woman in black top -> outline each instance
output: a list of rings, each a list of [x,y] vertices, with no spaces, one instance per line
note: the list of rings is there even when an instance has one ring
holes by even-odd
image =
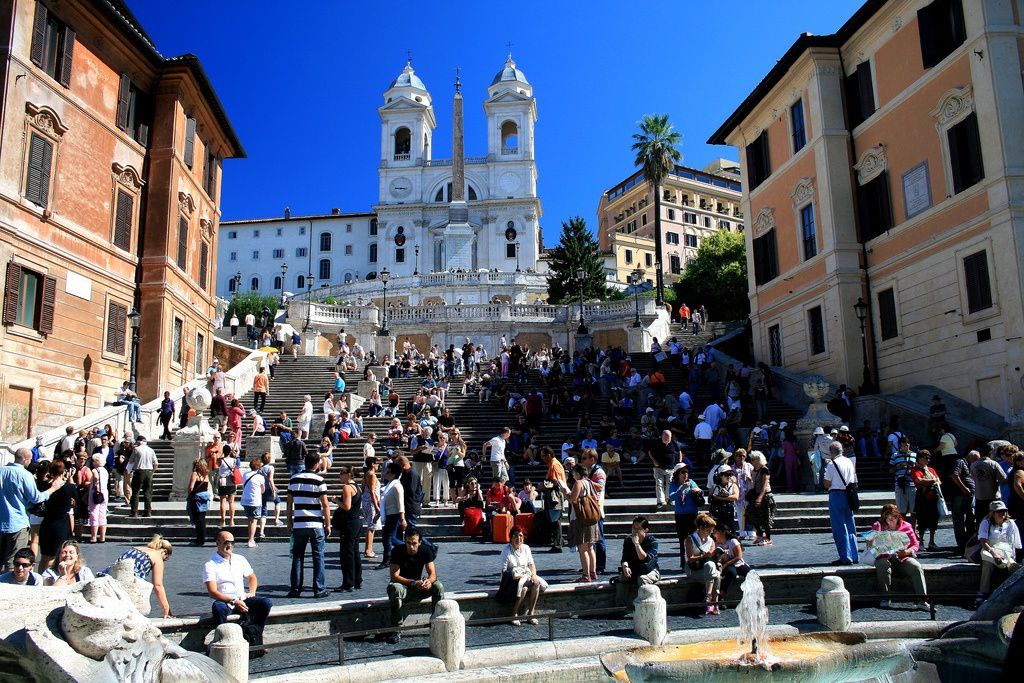
[[[40,527],[40,552],[41,558],[39,566],[40,573],[50,567],[64,542],[71,539],[73,531],[72,511],[77,491],[76,486],[68,480],[65,463],[59,459],[50,465],[50,475],[54,481],[64,481],[64,485],[52,493],[46,502]]]
[[[349,466],[340,467],[341,495],[334,500],[339,504],[332,517],[333,526],[338,530],[340,549],[340,561],[343,578],[342,584],[335,589],[336,592],[344,591],[349,592],[360,589],[362,584],[361,565],[359,550],[360,533],[363,521],[360,506],[360,491],[353,481],[353,469]]]

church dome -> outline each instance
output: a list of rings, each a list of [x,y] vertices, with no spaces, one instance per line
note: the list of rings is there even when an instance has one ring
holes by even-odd
[[[497,73],[492,81],[492,86],[501,82],[509,82],[513,81],[522,83],[529,84],[523,72],[518,68],[510,53],[502,69]]]
[[[427,89],[422,80],[415,74],[410,61],[406,65],[401,73],[390,85],[389,89],[395,88],[410,87],[426,91]]]

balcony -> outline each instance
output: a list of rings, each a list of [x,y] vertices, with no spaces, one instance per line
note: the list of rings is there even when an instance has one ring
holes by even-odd
[[[505,147],[503,146],[500,153],[504,156],[509,156],[518,155],[519,151],[519,147]]]
[[[409,161],[411,157],[410,153],[395,153],[393,160],[396,161]]]

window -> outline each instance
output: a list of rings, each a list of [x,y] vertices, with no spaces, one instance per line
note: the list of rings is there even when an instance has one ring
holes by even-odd
[[[115,246],[125,251],[130,251],[133,219],[134,215],[134,197],[125,190],[118,188],[115,209],[115,220],[113,241]]]
[[[516,248],[515,243],[506,243],[505,247],[506,249],[506,259],[513,259],[517,257]]]
[[[977,183],[984,178],[984,174],[979,133],[976,113],[972,112],[961,121],[947,130],[947,135],[954,194],[958,194]]]
[[[75,40],[75,31],[55,17],[42,2],[37,2],[34,20],[30,56],[31,60],[51,77],[59,82],[65,87],[70,87],[70,80]]]
[[[813,208],[813,204],[809,204],[800,209],[800,218],[804,260],[808,260],[815,256],[817,252],[815,221]]]
[[[627,233],[631,233],[635,231],[637,226],[636,224],[636,220],[632,220],[627,223]]]
[[[56,279],[30,270],[12,261],[7,264],[3,318],[3,325],[17,324],[23,327],[34,329],[43,334],[48,334],[52,332],[56,291]]]
[[[237,284],[235,278],[231,277],[228,281],[227,288],[229,293],[233,293],[237,291]]]
[[[980,251],[963,258],[964,273],[966,286],[968,314],[972,314],[992,307],[993,301],[988,266],[987,255],[985,251]]]
[[[645,259],[645,266],[649,268],[653,266],[653,255],[649,253],[644,253]]]
[[[209,252],[209,245],[205,242],[200,243],[199,266],[199,274],[198,283],[204,291],[207,289]]]
[[[181,270],[185,270],[187,265],[188,236],[189,230],[188,219],[183,216],[179,216],[177,254],[176,263]]]
[[[626,264],[633,264],[633,251],[630,249],[624,249],[624,260]]]
[[[260,287],[260,282],[258,277],[255,276],[250,279],[250,291],[259,291]]]
[[[766,234],[753,240],[753,247],[755,278],[755,285],[761,285],[769,282],[778,276],[778,268],[776,242],[775,230],[771,229]]]
[[[204,372],[205,368],[205,363],[204,359],[205,351],[205,339],[203,334],[197,332],[196,336],[194,364],[194,372],[198,374]]]
[[[279,275],[274,277],[273,285],[273,289],[277,290],[282,289],[283,283],[282,276]]]
[[[237,252],[232,251],[229,255],[229,261],[233,261],[231,262],[237,261]]]
[[[306,247],[297,247],[295,251],[295,256],[301,258],[306,257],[308,252]]]
[[[648,221],[648,217],[646,213],[644,213],[641,217],[641,225],[647,225]]]
[[[680,274],[682,269],[681,268],[681,261],[679,255],[672,254],[670,257],[670,270],[672,274]]]
[[[319,243],[319,248],[321,252],[330,252],[332,248],[332,237],[331,233],[325,232],[320,234]]]
[[[719,229],[727,230],[731,230],[731,222],[724,220],[719,220],[718,225]]]
[[[793,151],[794,155],[806,145],[806,137],[804,116],[802,99],[799,99],[791,106],[790,111]]]
[[[306,233],[306,226],[300,226],[299,229],[299,235],[305,235]]]
[[[378,221],[375,217],[369,220],[369,236],[377,236],[378,232]]]
[[[260,251],[258,250],[253,250],[252,253],[252,260],[257,261],[255,260],[259,260]]]
[[[844,86],[848,127],[851,131],[875,112],[875,106],[871,74],[870,61],[864,61],[858,65],[855,71],[845,78]]]
[[[378,245],[375,243],[371,243],[369,246],[369,262],[376,263],[378,259]]]
[[[672,245],[678,245],[680,242],[678,233],[672,232],[665,233],[666,243]]]
[[[172,338],[171,359],[173,363],[180,365],[182,361],[182,344],[184,323],[182,319],[176,317],[173,319],[172,334]]]
[[[346,224],[346,233],[351,233],[353,227],[351,223],[347,223],[349,224]]]
[[[321,259],[319,262],[318,272],[320,281],[326,282],[331,279],[331,261],[328,259]]]
[[[397,248],[395,251],[395,263],[405,263],[405,248]]]
[[[810,355],[818,355],[825,353],[825,334],[823,320],[822,309],[819,305],[807,311],[809,335]]]
[[[894,338],[898,336],[898,330],[894,289],[890,288],[880,291],[877,296],[879,313],[880,329],[881,338],[883,341]]]
[[[697,217],[696,213],[690,212],[683,212],[683,222],[696,225],[697,223]]]
[[[253,237],[255,238],[259,238],[260,236],[260,231],[261,230],[257,229],[253,231]]]
[[[208,196],[211,200],[215,200],[217,177],[217,170],[219,161],[217,157],[208,146],[204,163],[203,180],[203,186]],[[276,235],[281,236],[282,230],[278,227]]]
[[[46,208],[48,204],[50,180],[52,171],[53,152],[54,148],[53,143],[37,133],[32,132],[30,138],[28,163],[26,177],[25,198],[40,207]]]
[[[447,183],[446,185],[438,189],[433,200],[436,202],[451,202],[452,187],[452,183]],[[478,198],[477,194],[474,188],[467,183],[466,190],[466,196],[468,201],[476,201]]]
[[[699,243],[697,235],[691,234],[684,234],[684,243],[686,247],[697,248]]]
[[[345,245],[344,250],[344,254],[347,255],[352,255],[353,253],[353,246],[351,245]]]
[[[183,160],[185,164],[189,169],[193,169],[194,158],[196,119],[186,115],[184,144],[183,155]]]
[[[965,41],[966,34],[961,0],[937,0],[917,11],[923,67],[927,69],[939,63]]]
[[[284,248],[272,249],[272,259],[284,259]]]
[[[278,238],[279,237],[283,236],[283,230],[282,228],[278,228],[275,230],[275,234]]]
[[[704,216],[703,219],[703,226],[706,228],[711,228],[712,226],[712,220],[709,216]]]
[[[306,285],[306,279],[305,275],[298,275],[296,280],[297,288],[300,290],[305,289]]]
[[[675,220],[675,210],[673,209],[668,209],[667,212],[667,216],[668,220]]]
[[[892,227],[892,216],[888,183],[888,172],[884,171],[870,181],[857,187],[857,193],[861,240],[865,242],[884,233]]]
[[[748,174],[748,179],[751,191],[762,183],[771,173],[767,131],[766,130],[753,142],[747,146],[746,151]]]
[[[780,327],[779,325],[774,325],[768,328],[769,348],[769,361],[771,366],[780,366],[783,364],[782,357],[782,345]]]
[[[237,239],[238,234],[237,231],[229,231],[228,236],[229,239]]]
[[[116,117],[116,125],[125,132],[137,142],[144,146],[148,145],[148,138],[151,107],[149,99],[131,80],[127,74],[121,74]]]

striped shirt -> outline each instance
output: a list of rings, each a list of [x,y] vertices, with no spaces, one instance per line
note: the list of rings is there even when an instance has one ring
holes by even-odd
[[[288,486],[288,494],[293,502],[293,529],[316,528],[322,528],[324,524],[324,511],[321,502],[321,497],[327,494],[327,487],[321,475],[309,471],[305,471],[291,476]]]

